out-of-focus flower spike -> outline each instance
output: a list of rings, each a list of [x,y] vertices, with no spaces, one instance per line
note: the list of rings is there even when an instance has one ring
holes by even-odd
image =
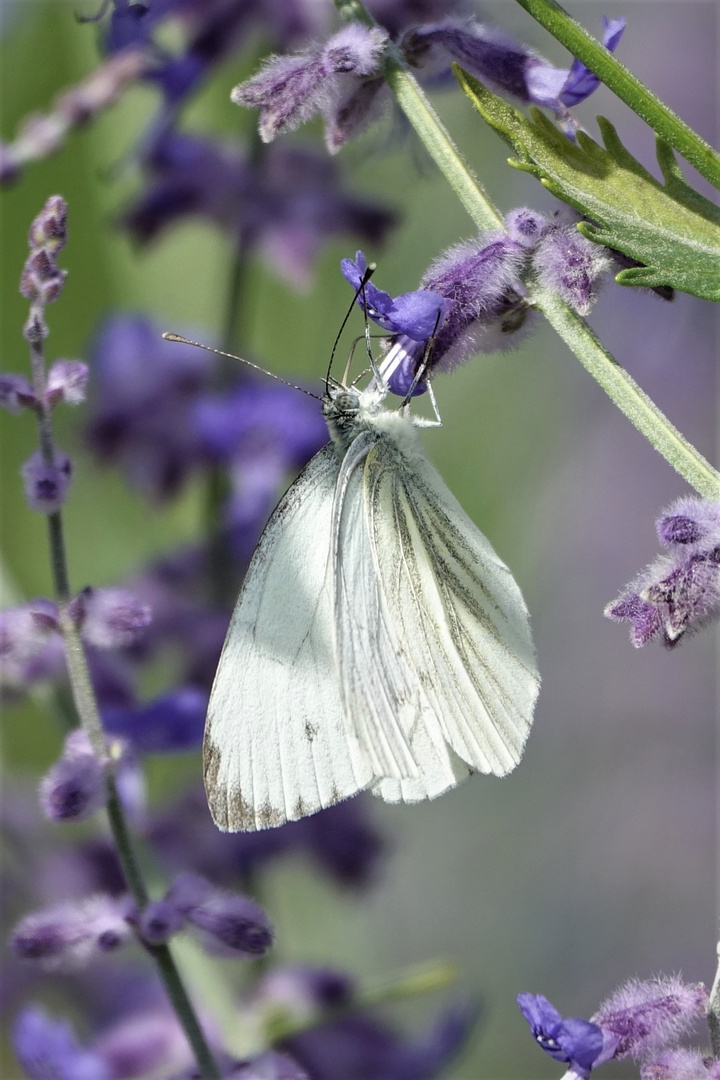
[[[186,1037],[175,1014],[168,1008],[159,1007],[140,1013],[132,1012],[101,1032],[92,1044],[93,1052],[107,1064],[112,1080],[151,1076],[166,1078],[170,1076],[169,1070],[188,1069],[188,1077],[197,1078],[198,1074],[191,1064],[193,1060]],[[203,1017],[205,1031],[209,1031],[208,1024]]]
[[[176,752],[199,748],[201,744],[208,699],[208,692],[195,686],[187,685],[172,691],[146,704],[132,707],[116,707],[103,710],[103,723],[106,731],[124,737],[138,753],[159,753]]]
[[[57,451],[53,464],[49,464],[45,462],[39,449],[26,461],[21,470],[24,483],[26,499],[30,508],[37,512],[49,514],[56,512],[65,504],[72,478],[72,464],[68,456]]]

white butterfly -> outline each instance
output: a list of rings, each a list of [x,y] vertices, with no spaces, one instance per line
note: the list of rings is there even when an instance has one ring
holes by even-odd
[[[416,421],[407,412],[383,409],[385,391],[373,383],[365,392],[331,382],[322,406],[332,439],[310,462],[277,506],[255,550],[228,632],[210,698],[204,742],[205,783],[212,816],[221,830],[252,830],[270,827],[311,814],[365,788],[389,802],[411,802],[437,797],[474,771],[504,775],[519,762],[528,733],[539,684],[527,610],[513,577],[421,452]]]

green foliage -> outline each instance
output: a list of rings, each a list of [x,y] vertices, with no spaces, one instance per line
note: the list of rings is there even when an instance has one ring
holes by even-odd
[[[510,159],[510,165],[535,175],[552,193],[591,220],[578,227],[588,239],[622,252],[644,265],[621,271],[616,278],[619,284],[651,287],[670,286],[708,300],[720,300],[720,210],[686,183],[669,145],[658,139],[656,155],[666,183],[658,182],[623,145],[612,123],[598,116],[605,147],[580,131],[576,144],[536,108],[529,119],[461,69],[455,69],[460,84],[483,118],[510,144],[520,159]]]

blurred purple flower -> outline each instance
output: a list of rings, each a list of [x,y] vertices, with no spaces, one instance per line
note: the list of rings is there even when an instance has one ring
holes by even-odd
[[[355,985],[352,979],[346,974],[327,968],[295,965],[275,968],[264,974],[254,990],[254,1000],[262,1008],[280,1009],[298,1022],[307,1022],[320,1010],[326,1011],[349,1005],[355,992]]]
[[[170,133],[158,141],[145,163],[148,174],[147,188],[126,211],[121,222],[141,245],[154,239],[171,224],[191,214],[209,218],[244,251],[258,251],[280,277],[296,289],[310,286],[314,261],[329,237],[351,234],[373,244],[381,243],[396,218],[388,209],[344,192],[338,166],[317,152],[297,146],[274,146],[255,161],[234,146],[189,135]]]
[[[85,399],[85,393],[89,370],[85,363],[75,360],[59,360],[54,363],[48,373],[45,391],[45,397],[48,407],[53,408],[58,404],[63,403],[70,405],[76,405],[82,403]]]
[[[564,1018],[544,996],[521,992],[517,998],[517,1002],[530,1027],[533,1036],[543,1050],[555,1060],[569,1064],[573,1075],[584,1078],[594,1069],[614,1056],[618,1040],[607,1034],[597,1023],[580,1018]]]
[[[615,1037],[617,1045],[614,1056],[619,1059],[630,1056],[636,1059],[646,1059],[675,1045],[682,1036],[690,1034],[706,1013],[708,1005],[708,992],[702,984],[686,984],[676,977],[661,976],[651,981],[630,980],[603,1002],[591,1019]]]
[[[188,474],[201,458],[196,432],[189,420],[196,396],[209,382],[212,363],[206,353],[192,347],[164,341],[159,330],[147,319],[139,316],[113,316],[103,324],[93,346],[94,389],[87,435],[91,448],[102,460],[119,462],[124,469],[130,482],[156,500],[167,499],[178,491]]]
[[[12,1033],[12,1044],[18,1061],[30,1080],[112,1080],[110,1070],[101,1057],[80,1047],[70,1027],[61,1021],[53,1020],[41,1009],[31,1006],[24,1009],[16,1019]]]
[[[310,854],[325,872],[342,886],[361,887],[368,885],[374,878],[384,847],[381,837],[368,818],[366,801],[360,798],[346,800],[319,813],[285,827],[300,835]]]
[[[682,1049],[668,1050],[657,1058],[642,1065],[640,1071],[640,1080],[718,1080],[720,1076],[720,1060],[704,1057],[698,1050]]]
[[[127,590],[119,588],[95,588],[88,586],[73,598],[69,607],[72,617],[87,642],[99,649],[118,649],[134,645],[151,623],[151,613],[149,607],[141,603]]]
[[[660,556],[629,583],[617,599],[606,607],[605,616],[618,621],[627,620],[631,622],[631,642],[637,648],[660,636],[666,647],[675,647],[683,636],[720,617],[720,503],[693,497],[679,500],[662,514],[657,523],[658,537],[669,550],[667,555]]]
[[[424,1038],[410,1042],[376,1020],[358,1016],[338,1019],[286,1039],[282,1045],[314,1080],[335,1080],[339,1077],[390,1077],[394,1080],[431,1080],[455,1057],[467,1039],[474,1017],[468,1009],[457,1007],[446,1012]]]
[[[49,601],[39,600],[0,611],[0,692],[5,698],[20,694],[36,683],[55,680],[65,673],[65,656],[63,642],[57,630],[57,610]]]
[[[49,463],[45,461],[40,450],[36,450],[24,464],[21,471],[24,483],[25,494],[29,507],[36,512],[51,514],[56,513],[65,503],[72,479],[73,469],[69,456],[56,450],[53,462]]]
[[[90,960],[116,948],[128,940],[130,933],[127,917],[129,910],[126,900],[98,894],[80,901],[68,901],[29,915],[20,921],[13,931],[11,945],[15,955],[25,960],[37,962],[47,970],[61,969],[71,970],[85,966]]]
[[[164,899],[183,915],[189,927],[195,930],[203,947],[213,955],[251,958],[264,955],[272,945],[273,935],[269,920],[260,907],[252,899],[218,888],[197,874],[185,873],[177,877]]]
[[[310,49],[299,55],[269,57],[258,74],[235,87],[230,98],[237,105],[260,108],[259,131],[263,142],[270,142],[279,134],[293,130],[319,112],[328,111],[343,92],[343,84],[347,78],[365,77],[377,73],[388,37],[387,32],[379,27],[368,28],[358,23],[350,23],[327,40],[324,45]]]
[[[176,1016],[165,1003],[143,1011],[132,1011],[126,1016],[109,1024],[99,1032],[92,1044],[92,1049],[107,1065],[112,1080],[125,1080],[129,1078],[152,1075],[169,1076],[168,1070],[181,1068],[190,1064],[192,1057],[187,1040]],[[208,1030],[207,1020],[203,1017],[203,1027]]]
[[[24,376],[8,373],[0,375],[0,404],[8,413],[17,414],[24,408],[37,409],[37,398],[29,381]]]
[[[125,708],[108,708],[103,711],[103,726],[107,732],[127,739],[136,751],[142,753],[163,753],[189,750],[201,747],[208,696],[206,692],[195,686],[187,685],[178,688],[146,704]]]
[[[40,785],[40,800],[45,816],[52,821],[80,821],[92,816],[106,802],[105,765],[94,753],[83,731],[75,731],[67,737],[63,754],[43,778]]]

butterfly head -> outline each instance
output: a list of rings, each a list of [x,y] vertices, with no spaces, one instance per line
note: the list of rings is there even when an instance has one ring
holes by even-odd
[[[327,391],[323,399],[323,415],[328,425],[332,439],[341,446],[347,446],[356,436],[364,425],[363,421],[379,411],[384,394],[369,389],[362,391],[331,380],[327,385]]]

